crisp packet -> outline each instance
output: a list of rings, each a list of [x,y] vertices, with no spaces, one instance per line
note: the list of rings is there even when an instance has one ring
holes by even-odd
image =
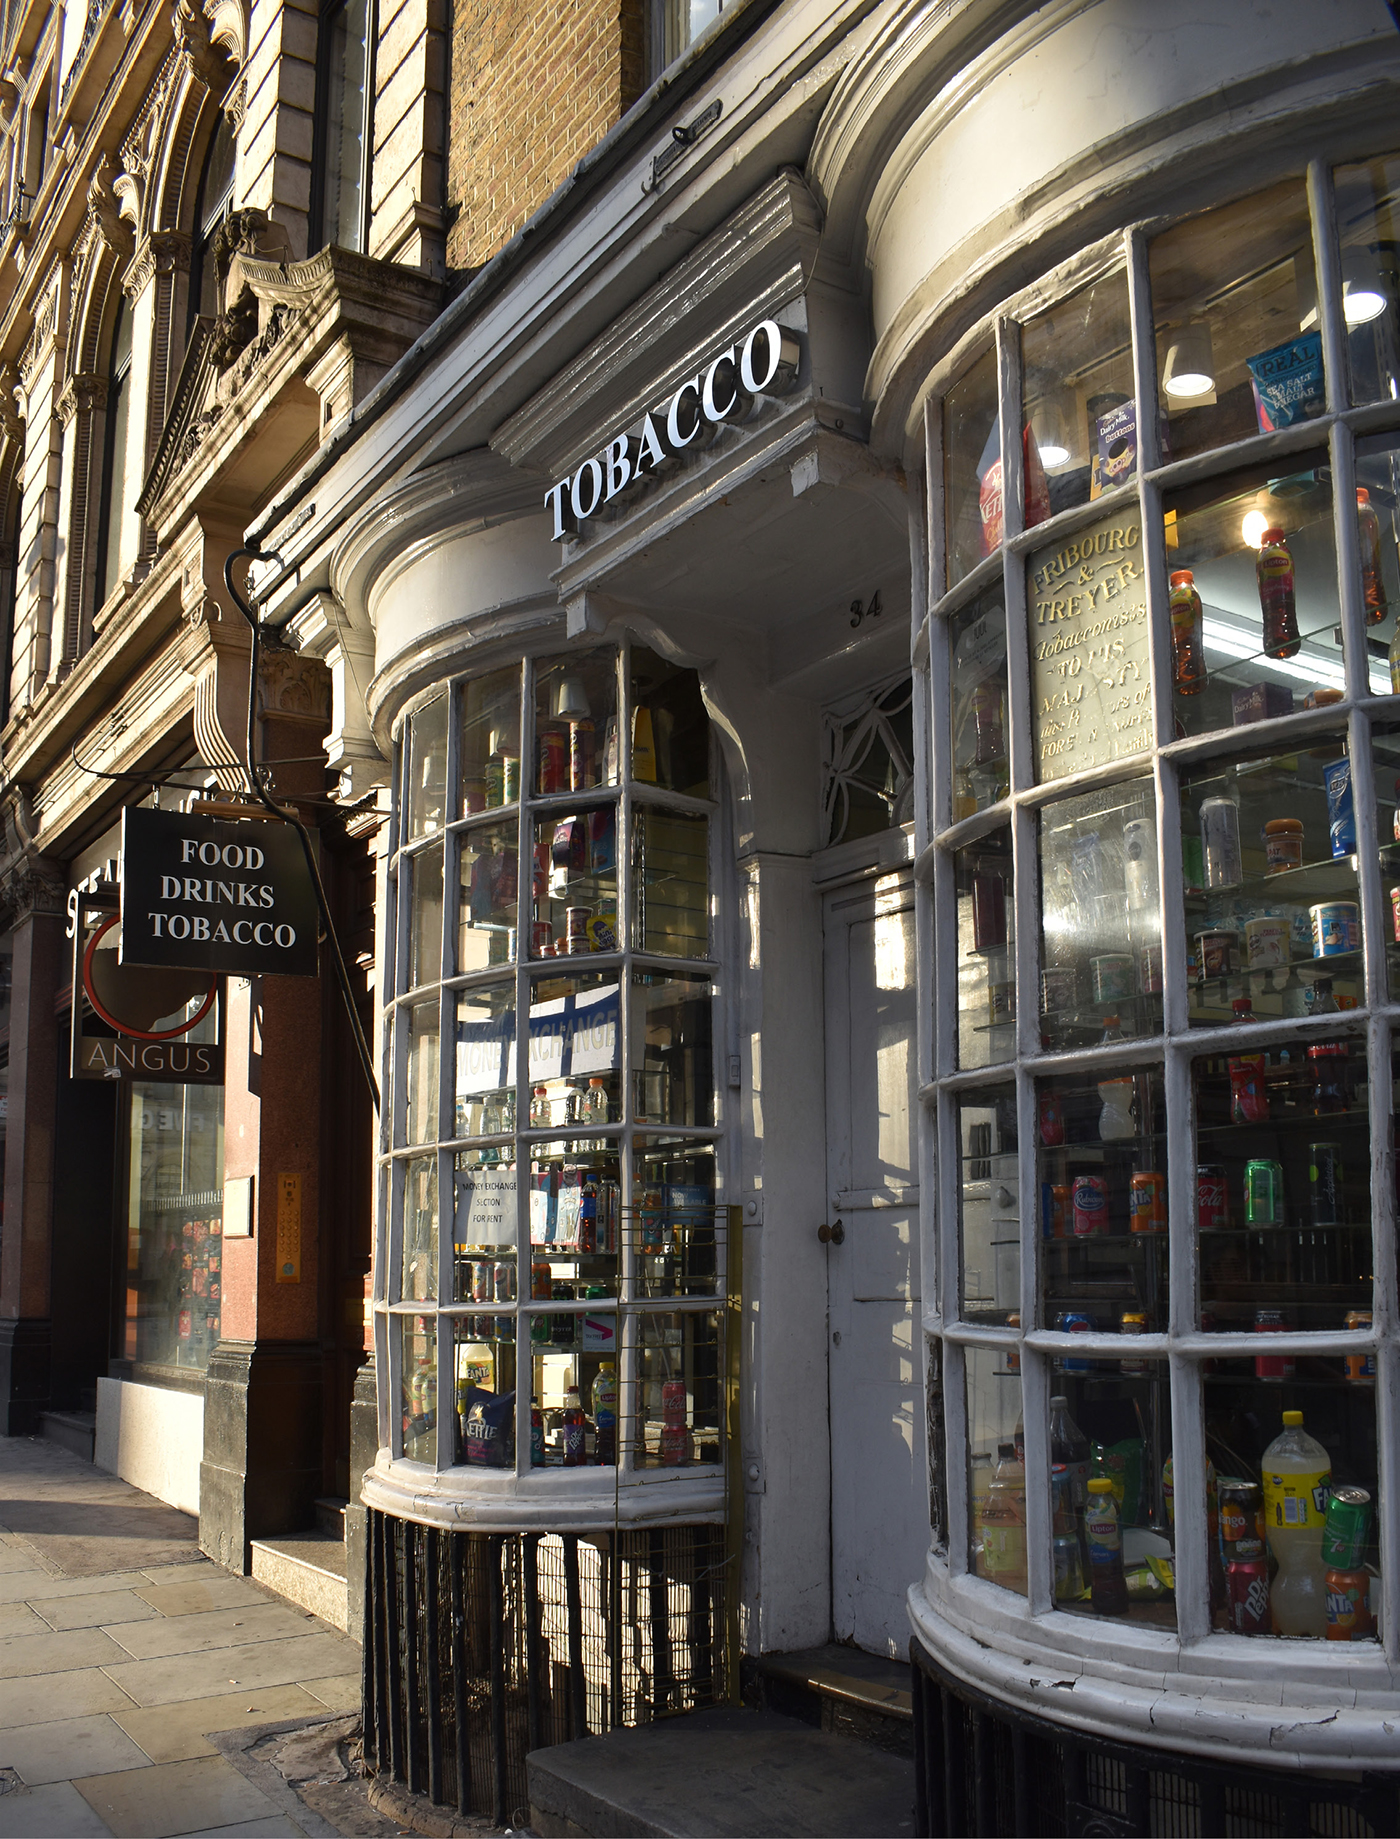
[[[1309,332],[1247,359],[1260,432],[1272,432],[1320,415],[1325,410],[1325,382],[1321,338],[1318,332]]]
[[[499,1467],[512,1467],[514,1463],[514,1435],[515,1393],[511,1391],[498,1398],[484,1391],[478,1391],[462,1420],[466,1459],[469,1464]]]
[[[1090,498],[1097,498],[1102,493],[1130,480],[1135,475],[1137,455],[1136,404],[1130,399],[1111,408],[1096,420],[1097,447],[1092,462]]]

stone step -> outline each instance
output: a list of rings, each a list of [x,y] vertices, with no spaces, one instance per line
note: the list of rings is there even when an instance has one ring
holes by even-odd
[[[335,1497],[318,1497],[314,1503],[315,1507],[317,1529],[328,1536],[343,1540],[345,1536],[345,1514],[349,1503],[346,1499]]]
[[[252,1576],[270,1589],[341,1630],[348,1631],[347,1568],[344,1540],[315,1531],[252,1541]]]
[[[698,1712],[535,1751],[526,1758],[532,1830],[544,1839],[568,1835],[658,1835],[668,1839],[766,1839],[778,1835],[822,1835],[824,1839],[896,1839],[913,1833],[914,1773],[912,1760],[762,1709],[725,1709]]]
[[[94,1459],[96,1412],[79,1410],[47,1411],[40,1415],[41,1436],[57,1443],[90,1462]]]
[[[835,1643],[811,1649],[767,1655],[746,1663],[746,1670],[762,1704],[777,1713],[799,1719],[829,1732],[867,1742],[896,1754],[912,1756],[912,1695],[909,1663]]]

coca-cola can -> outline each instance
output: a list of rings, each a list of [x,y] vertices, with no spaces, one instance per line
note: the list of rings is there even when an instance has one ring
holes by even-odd
[[[1228,1180],[1226,1168],[1219,1165],[1198,1165],[1197,1186],[1198,1230],[1203,1231],[1220,1230],[1228,1225]]]
[[[662,1385],[662,1406],[663,1424],[670,1426],[684,1426],[686,1421],[687,1398],[685,1381],[681,1379],[668,1379]]]
[[[1228,1613],[1231,1630],[1242,1635],[1268,1635],[1271,1631],[1269,1600],[1268,1562],[1265,1557],[1232,1560],[1225,1566]]]

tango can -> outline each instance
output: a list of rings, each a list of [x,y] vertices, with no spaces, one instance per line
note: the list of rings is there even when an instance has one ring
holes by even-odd
[[[1374,1351],[1363,1351],[1344,1355],[1344,1376],[1351,1383],[1363,1383],[1374,1380],[1377,1372]],[[1371,1310],[1351,1310],[1344,1317],[1344,1327],[1351,1332],[1371,1329],[1373,1319]]]
[[[1221,1482],[1218,1489],[1220,1534],[1227,1562],[1261,1559],[1265,1556],[1265,1541],[1260,1529],[1262,1522],[1262,1489],[1256,1482]]]
[[[1165,1176],[1159,1171],[1137,1171],[1130,1177],[1130,1231],[1135,1234],[1164,1232],[1167,1228],[1167,1209]]]

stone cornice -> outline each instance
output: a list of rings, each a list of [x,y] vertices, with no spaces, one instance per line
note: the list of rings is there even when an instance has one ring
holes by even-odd
[[[128,299],[135,302],[154,276],[188,271],[191,257],[192,240],[188,232],[162,231],[149,234],[139,247],[122,281],[123,291]]]
[[[105,407],[109,390],[109,379],[104,375],[79,374],[70,376],[56,404],[59,419],[66,429],[79,411],[89,412]]]

